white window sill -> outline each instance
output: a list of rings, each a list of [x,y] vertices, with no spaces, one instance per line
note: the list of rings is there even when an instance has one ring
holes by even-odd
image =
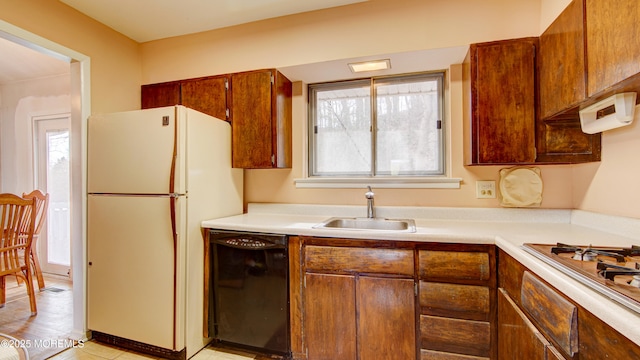
[[[370,186],[378,188],[424,188],[455,189],[460,188],[462,178],[432,177],[418,177],[420,178],[408,177],[380,178],[345,178],[316,177],[312,178],[305,178],[293,179],[297,188],[366,188],[366,186]]]

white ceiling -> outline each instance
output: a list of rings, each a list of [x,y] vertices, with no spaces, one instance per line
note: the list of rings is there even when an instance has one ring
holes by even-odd
[[[44,53],[41,49],[36,50],[6,39],[12,37],[0,32],[0,85],[10,83],[31,79],[66,74],[70,73],[70,65],[68,61],[61,60]]]
[[[59,0],[66,4],[138,42],[144,42],[231,26],[271,18],[362,2],[368,0],[179,0],[71,0]]]

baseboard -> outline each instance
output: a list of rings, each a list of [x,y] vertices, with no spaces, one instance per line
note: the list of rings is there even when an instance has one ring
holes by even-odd
[[[182,349],[181,351],[176,351],[163,348],[156,346],[143,343],[132,340],[126,339],[116,336],[102,333],[96,331],[92,331],[92,335],[93,339],[99,342],[138,352],[169,360],[186,360],[186,349]]]

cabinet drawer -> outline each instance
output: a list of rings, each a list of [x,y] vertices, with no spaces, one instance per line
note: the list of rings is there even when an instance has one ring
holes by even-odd
[[[482,252],[469,252],[437,251],[423,250],[419,252],[419,275],[421,279],[445,279],[468,280],[479,280],[486,281],[490,279],[490,267],[489,254]]]
[[[420,318],[421,344],[423,349],[433,350],[486,357],[490,356],[491,344],[491,330],[489,322],[466,320],[455,319],[422,315]]]
[[[305,247],[304,258],[304,263],[306,271],[317,271],[347,273],[372,273],[402,275],[413,277],[414,271],[414,259],[412,250],[394,249],[387,249],[344,247],[318,246],[310,245]]]
[[[542,282],[529,272],[524,271],[521,290],[521,297],[522,307],[538,325],[542,333],[554,340],[560,347],[564,351],[572,356],[578,351],[578,332],[577,309],[575,306]]]
[[[488,360],[488,357],[480,357],[465,355],[450,353],[434,351],[422,349],[421,354],[420,360]]]
[[[424,312],[436,315],[470,318],[478,320],[489,320],[490,306],[490,292],[488,287],[471,285],[466,285],[426,282],[420,281],[420,293],[419,300]]]

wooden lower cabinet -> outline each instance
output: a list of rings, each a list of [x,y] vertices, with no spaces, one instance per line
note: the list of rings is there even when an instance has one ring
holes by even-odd
[[[356,323],[355,280],[353,276],[320,274],[305,274],[305,306],[304,310],[305,322],[304,331],[307,344],[307,353],[308,359],[356,359]]]
[[[360,359],[414,359],[416,355],[415,320],[415,303],[414,280],[376,277],[362,276],[356,278],[356,285],[358,340]]]
[[[305,321],[305,332],[307,339],[308,359],[415,359],[415,327],[410,325],[415,322],[413,279],[399,279],[364,276],[352,276],[310,273],[305,275],[306,282],[305,297],[305,316],[313,321]]]
[[[498,306],[499,342],[498,351],[499,359],[562,359],[585,360],[618,359],[640,359],[640,347],[595,316],[540,279],[528,269],[501,249],[498,254],[499,290]]]
[[[524,313],[509,296],[504,289],[499,289],[498,294],[498,324],[499,328],[498,349],[498,359],[545,360],[548,352],[557,356],[557,350],[553,349],[548,349],[551,345],[529,320]]]
[[[426,243],[422,242],[316,238],[312,237],[298,237],[289,252],[300,268],[292,270],[292,353],[294,359],[307,360],[367,360],[371,359],[462,360],[496,359],[497,347],[495,245]]]
[[[406,249],[383,249],[311,245],[303,248],[304,281],[303,292],[303,328],[306,358],[310,360],[322,360],[359,359],[364,360],[387,359],[416,359],[416,317],[413,251]]]
[[[430,244],[421,246],[417,252],[418,261],[420,319],[420,343],[422,360],[467,359],[495,359],[496,330],[495,325],[495,291],[496,287],[495,262],[495,247],[491,245]]]

